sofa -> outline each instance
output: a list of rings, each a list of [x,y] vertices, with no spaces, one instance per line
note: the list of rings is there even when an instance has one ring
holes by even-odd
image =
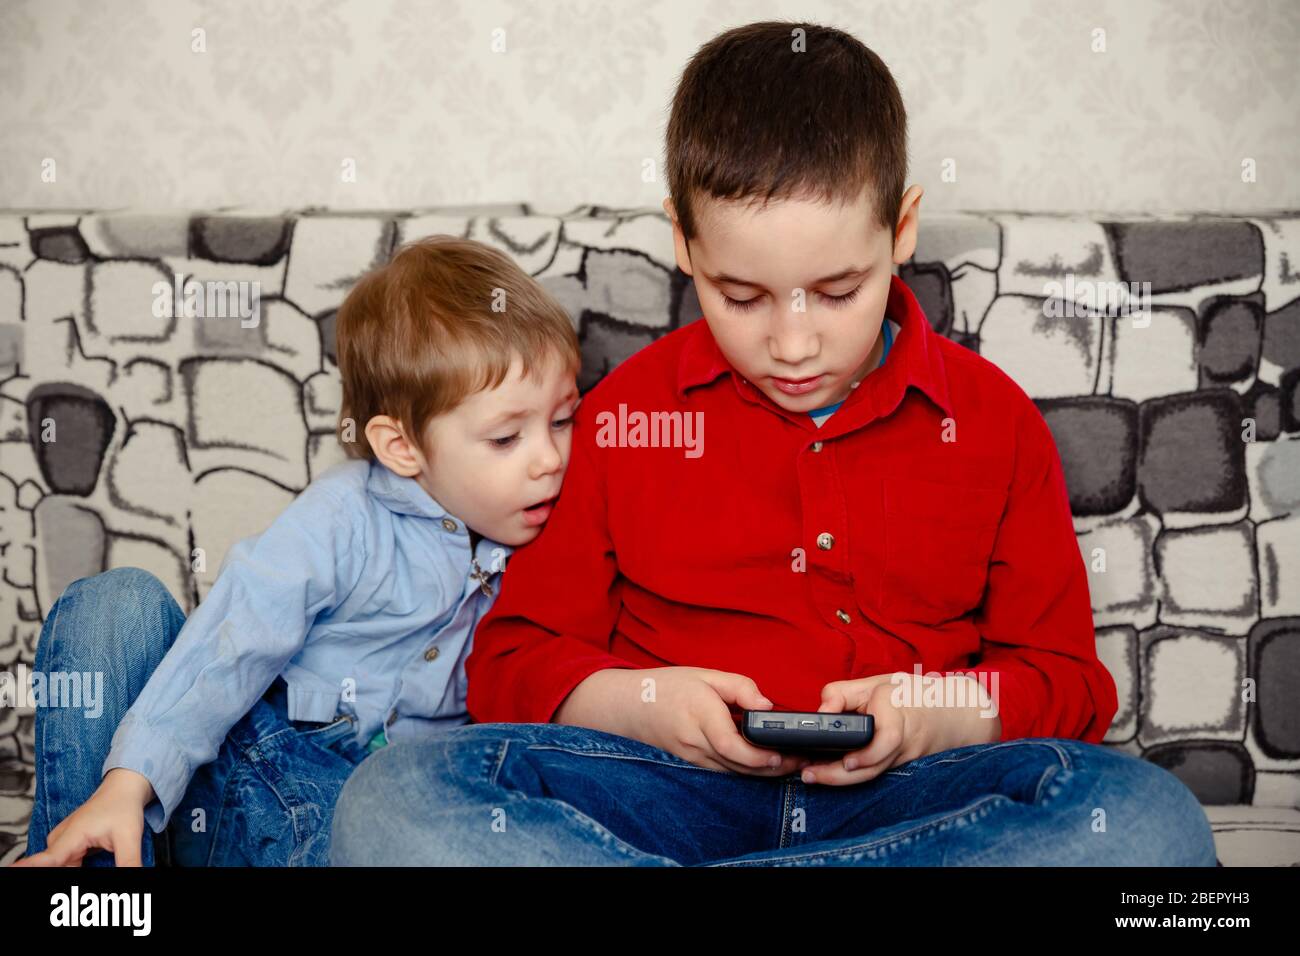
[[[1118,684],[1120,708],[1103,742],[1163,766],[1184,780],[1206,807],[1223,865],[1300,865],[1300,665],[1300,211],[1263,215],[1093,216],[992,212],[922,215],[918,252],[901,270],[936,330],[1002,367],[1034,399],[1052,430],[1065,468],[1079,547],[1089,571],[1098,652]],[[662,210],[585,207],[554,211],[523,204],[394,211],[0,211],[0,674],[30,667],[44,615],[69,582],[117,566],[139,566],[160,577],[187,612],[203,599],[230,544],[262,529],[317,473],[343,459],[334,435],[340,392],[334,353],[334,314],[352,282],[404,241],[440,232],[470,237],[506,250],[566,307],[582,339],[584,392],[635,350],[701,315],[692,284],[674,263],[671,232]],[[0,707],[0,862],[11,862],[23,849],[33,787],[33,709],[19,699]],[[167,289],[191,279],[259,290],[261,315],[187,315]]]

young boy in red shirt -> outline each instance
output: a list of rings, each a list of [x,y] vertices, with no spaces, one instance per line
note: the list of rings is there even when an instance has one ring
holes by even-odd
[[[514,555],[499,600],[479,627],[467,666],[471,723],[438,739],[379,751],[350,778],[334,817],[335,864],[914,865],[918,864],[1215,865],[1211,828],[1194,794],[1167,770],[1099,744],[1118,708],[1114,681],[1097,657],[1085,567],[1076,542],[1061,465],[1049,429],[1031,399],[997,366],[934,332],[908,287],[891,272],[916,250],[920,187],[906,189],[906,111],[887,66],[852,36],[816,25],[768,22],[736,28],[704,45],[682,74],[667,132],[668,211],[680,268],[693,278],[704,316],[623,362],[579,406],[567,481],[546,532]],[[840,757],[802,758],[749,744],[736,727],[741,709],[870,713],[876,729],[869,745]]]

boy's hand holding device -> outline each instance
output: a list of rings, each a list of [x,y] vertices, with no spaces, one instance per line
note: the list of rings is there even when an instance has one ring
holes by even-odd
[[[826,683],[818,713],[855,713],[869,715],[874,722],[874,734],[869,745],[845,754],[842,758],[812,763],[803,770],[804,782],[847,786],[868,781],[891,768],[926,755],[973,744],[997,742],[1001,735],[1001,718],[984,716],[991,706],[987,695],[977,681],[962,675],[935,677],[901,671],[859,679]],[[926,695],[927,685],[937,682],[971,681],[975,688],[960,688],[965,694],[945,693],[948,688],[934,688]],[[979,701],[969,706],[936,706],[923,703],[928,699]],[[912,702],[900,705],[897,700]]]
[[[643,669],[608,669],[593,673],[575,688],[556,713],[555,722],[591,727],[637,739],[703,767],[753,775],[778,777],[793,773],[810,761],[807,757],[781,754],[749,743],[739,731],[730,709],[768,710],[773,707],[750,678],[739,674],[696,667],[681,666]],[[610,715],[621,715],[617,726],[610,725]]]
[[[50,831],[46,850],[14,862],[13,866],[44,866],[77,867],[90,851],[101,849],[113,852],[116,866],[141,866],[141,847],[145,824],[144,809],[155,797],[152,787],[145,776],[125,768],[115,768],[108,772],[93,795],[75,811]]]

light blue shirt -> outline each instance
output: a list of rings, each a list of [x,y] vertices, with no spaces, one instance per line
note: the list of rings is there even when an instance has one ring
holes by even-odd
[[[159,799],[146,807],[145,820],[161,833],[198,767],[214,759],[230,728],[253,707],[279,674],[285,678],[289,719],[326,723],[345,713],[355,718],[357,741],[365,744],[383,727],[391,741],[424,737],[447,725],[467,723],[465,663],[475,626],[491,606],[511,547],[482,538],[471,561],[469,531],[461,520],[449,514],[413,479],[399,477],[381,464],[354,460],[330,468],[304,489],[264,532],[237,542],[225,556],[214,586],[183,626],[172,646],[118,726],[102,772],[123,766],[147,777]]]

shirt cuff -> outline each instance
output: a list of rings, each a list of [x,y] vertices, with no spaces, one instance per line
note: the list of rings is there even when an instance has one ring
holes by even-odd
[[[144,808],[144,820],[155,833],[162,833],[188,787],[192,774],[185,754],[167,734],[143,724],[133,715],[128,714],[119,725],[114,735],[109,753],[102,766],[101,777],[112,769],[123,768],[138,772],[148,780],[157,797]]]

